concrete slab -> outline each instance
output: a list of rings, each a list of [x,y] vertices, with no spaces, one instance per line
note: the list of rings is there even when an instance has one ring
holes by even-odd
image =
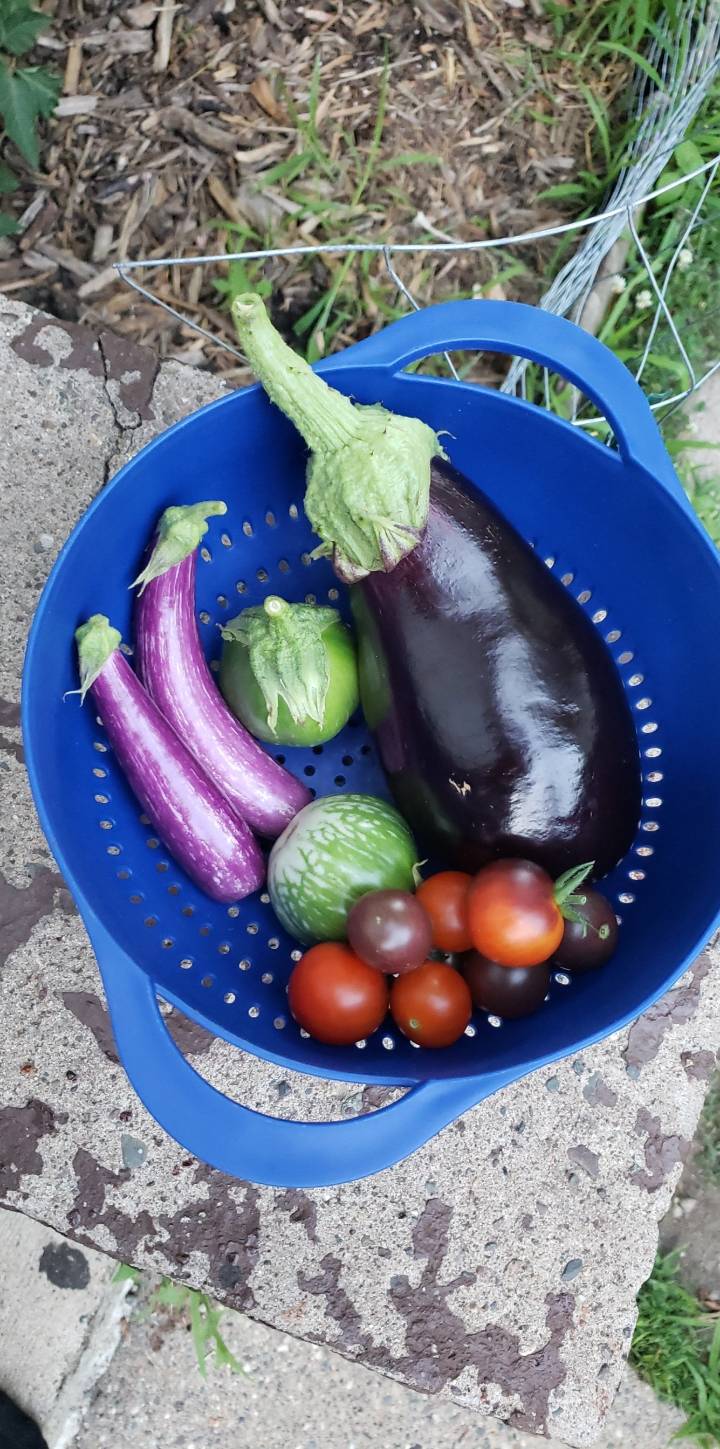
[[[248,1372],[246,1378],[209,1367],[207,1380],[200,1378],[184,1318],[164,1312],[144,1319],[147,1291],[109,1371],[100,1382],[74,1449],[140,1449],[160,1443],[166,1449],[319,1449],[560,1449],[560,1441],[541,1439],[478,1417],[472,1410],[413,1391],[345,1360],[322,1347],[305,1344],[239,1314],[226,1315],[222,1321],[223,1337]],[[666,1449],[683,1418],[674,1408],[657,1403],[651,1391],[628,1370],[597,1443],[599,1449]]]
[[[543,1430],[577,1446],[594,1442],[621,1377],[635,1317],[635,1294],[653,1264],[657,1233],[697,1120],[720,1033],[720,974],[712,951],[638,1024],[602,1044],[508,1089],[475,1109],[400,1166],[361,1183],[310,1192],[278,1192],[228,1178],[198,1163],[165,1135],[144,1111],[118,1066],[92,952],[37,825],[23,769],[17,719],[22,644],[35,598],[64,534],[116,463],[168,423],[220,390],[219,382],[174,365],[159,370],[147,354],[38,315],[6,301],[0,310],[0,383],[12,445],[3,455],[9,600],[0,617],[4,645],[0,726],[3,805],[0,952],[6,958],[0,985],[3,1050],[0,1065],[0,1199],[86,1243],[205,1288],[230,1305],[447,1401],[507,1420],[520,1433]],[[175,1015],[168,1020],[199,1071],[229,1094],[275,1115],[309,1119],[347,1115],[376,1105],[383,1094],[348,1083],[313,1080],[235,1052]]]
[[[0,1211],[0,1387],[39,1424],[51,1449],[64,1449],[74,1441],[84,1409],[100,1375],[106,1370],[120,1339],[120,1325],[125,1313],[126,1286],[110,1284],[116,1265],[108,1257],[85,1247],[74,1246],[47,1226],[19,1214]]]

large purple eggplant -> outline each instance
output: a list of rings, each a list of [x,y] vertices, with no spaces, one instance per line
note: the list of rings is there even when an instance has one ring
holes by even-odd
[[[154,704],[120,650],[121,635],[104,615],[94,615],[76,631],[82,698],[89,690],[118,762],[132,790],[173,858],[211,898],[225,902],[240,900],[261,888],[265,877],[264,857],[247,824],[235,814],[224,797],[207,776]]]
[[[233,309],[242,346],[271,399],[294,421],[310,447],[306,512],[339,576],[349,584],[358,637],[362,703],[397,803],[414,830],[439,858],[472,868],[501,855],[528,856],[556,874],[583,861],[594,861],[594,875],[603,875],[627,852],[637,825],[640,803],[639,751],[631,714],[612,658],[588,618],[502,514],[446,462],[437,434],[420,420],[398,417],[380,406],[360,407],[333,390],[284,344],[271,325],[258,298],[237,298]]]
[[[270,757],[232,714],[210,674],[197,631],[195,593],[197,548],[207,529],[207,517],[227,511],[224,502],[206,502],[167,509],[160,520],[154,549],[138,580],[143,586],[136,606],[135,627],[136,662],[140,678],[159,709],[237,813],[259,834],[275,839],[312,797],[306,787]]]

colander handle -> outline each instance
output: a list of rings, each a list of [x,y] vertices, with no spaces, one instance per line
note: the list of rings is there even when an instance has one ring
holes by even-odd
[[[542,309],[522,303],[478,300],[440,303],[410,314],[318,366],[323,375],[338,368],[380,366],[395,374],[421,357],[445,351],[483,349],[527,358],[551,368],[576,385],[593,402],[612,426],[622,459],[640,464],[654,475],[662,485],[688,508],[687,498],[677,478],[646,397],[628,369],[602,342],[575,324]]]
[[[130,1081],[150,1113],[175,1140],[200,1159],[226,1173],[266,1186],[303,1188],[327,1186],[355,1180],[387,1168],[413,1152],[458,1115],[516,1077],[518,1073],[500,1073],[469,1079],[429,1081],[415,1087],[397,1102],[375,1112],[348,1120],[325,1123],[294,1122],[270,1117],[232,1101],[206,1082],[184,1058],[169,1034],[159,1010],[155,985],[144,971],[120,949],[95,918],[83,912],[103,977],[118,1052]]]

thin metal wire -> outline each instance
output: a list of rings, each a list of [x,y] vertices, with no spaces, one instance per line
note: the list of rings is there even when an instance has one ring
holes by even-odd
[[[371,242],[361,243],[323,243],[212,254],[197,256],[125,260],[114,264],[115,269],[129,285],[138,287],[127,274],[134,270],[223,263],[233,260],[258,260],[286,257],[329,254],[381,254],[387,247],[391,253],[446,252],[470,252],[531,243],[589,228],[605,220],[618,217],[625,218],[627,207],[626,202],[583,219],[531,231],[490,239],[480,239],[467,242],[460,241],[404,243]],[[716,165],[720,157],[716,157],[682,176],[644,195],[632,203],[633,207],[640,207],[706,173]]]

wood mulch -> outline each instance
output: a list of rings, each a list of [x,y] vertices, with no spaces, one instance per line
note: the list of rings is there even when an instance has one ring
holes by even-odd
[[[167,355],[240,375],[236,359],[128,290],[112,269],[117,259],[187,255],[340,240],[422,241],[491,238],[562,221],[559,203],[540,199],[543,189],[571,179],[590,160],[592,121],[572,70],[553,58],[556,44],[541,0],[321,0],[297,5],[294,0],[164,0],[127,6],[108,0],[45,0],[53,24],[39,42],[35,59],[65,74],[58,114],[45,126],[41,173],[27,173],[12,202],[23,226],[20,238],[0,242],[0,289],[64,318],[109,326]],[[312,357],[345,344],[390,316],[397,295],[380,262],[351,265],[333,256],[279,260],[229,276],[235,286],[271,282],[274,312]],[[421,302],[459,294],[536,298],[548,252],[533,248],[456,257],[429,252],[397,259],[397,269]],[[143,275],[157,295],[218,336],[231,338],[227,306],[228,265],[165,268]],[[616,93],[627,79],[621,64],[607,79]]]

